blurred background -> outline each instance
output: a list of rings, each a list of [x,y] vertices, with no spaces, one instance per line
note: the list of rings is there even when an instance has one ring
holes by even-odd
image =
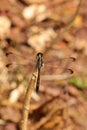
[[[41,51],[43,54],[44,67],[42,68],[40,86],[38,95],[35,91],[32,94],[31,104],[31,108],[29,114],[28,122],[28,126],[29,130],[87,130],[87,76],[87,14],[87,1],[83,0],[78,14],[76,14],[77,16],[73,23],[72,27],[68,31],[67,29],[70,25],[77,9],[79,4],[79,0],[25,0],[4,0],[0,2],[0,130],[19,130],[19,123],[21,119],[25,91],[29,83],[30,78],[36,63],[36,54]],[[68,72],[67,69],[71,69],[74,72],[71,76]],[[73,62],[69,57],[75,57],[77,61]],[[13,52],[9,54],[9,52]]]

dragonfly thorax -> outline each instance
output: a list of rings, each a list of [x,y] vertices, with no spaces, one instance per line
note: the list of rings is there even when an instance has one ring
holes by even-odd
[[[37,67],[40,69],[43,65],[43,54],[41,53],[37,53]]]

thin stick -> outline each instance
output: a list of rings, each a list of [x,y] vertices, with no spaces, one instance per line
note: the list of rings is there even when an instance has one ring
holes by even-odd
[[[20,130],[27,130],[27,126],[28,116],[30,108],[30,105],[31,95],[33,91],[37,81],[37,72],[33,73],[33,74],[28,87],[26,92],[24,102],[23,108],[23,112],[22,115],[23,113],[20,127]],[[28,130],[29,130],[29,129],[28,128]]]
[[[58,34],[57,34],[56,38],[54,38],[50,44],[49,48],[48,46],[47,48],[44,53],[45,53],[51,48],[52,48],[53,45],[57,42],[63,38],[64,33],[68,31],[73,24],[73,23],[77,16],[80,8],[81,6],[82,0],[79,0],[79,4],[78,5],[75,13],[72,17],[72,18],[63,30],[60,30],[62,31]]]

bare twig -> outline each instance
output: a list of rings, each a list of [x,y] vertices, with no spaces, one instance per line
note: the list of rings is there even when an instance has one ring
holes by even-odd
[[[28,87],[26,92],[24,102],[23,108],[23,112],[22,115],[23,113],[20,127],[20,130],[27,130],[27,126],[28,116],[30,108],[30,103],[32,91],[33,91],[37,81],[37,72],[33,73],[33,74]],[[29,130],[29,129],[28,128],[28,130]]]
[[[73,23],[77,16],[82,2],[82,0],[79,0],[79,4],[78,5],[75,13],[72,17],[72,18],[63,30],[61,30],[61,32],[55,37],[57,38],[54,38],[50,44],[49,48],[48,46],[47,48],[44,53],[45,53],[51,48],[52,48],[53,45],[57,42],[63,38],[64,33],[68,31],[73,24]]]

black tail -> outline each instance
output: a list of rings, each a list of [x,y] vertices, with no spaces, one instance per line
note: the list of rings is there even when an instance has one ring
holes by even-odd
[[[36,86],[36,92],[37,94],[39,90],[40,78],[40,69],[38,69],[38,76]]]

